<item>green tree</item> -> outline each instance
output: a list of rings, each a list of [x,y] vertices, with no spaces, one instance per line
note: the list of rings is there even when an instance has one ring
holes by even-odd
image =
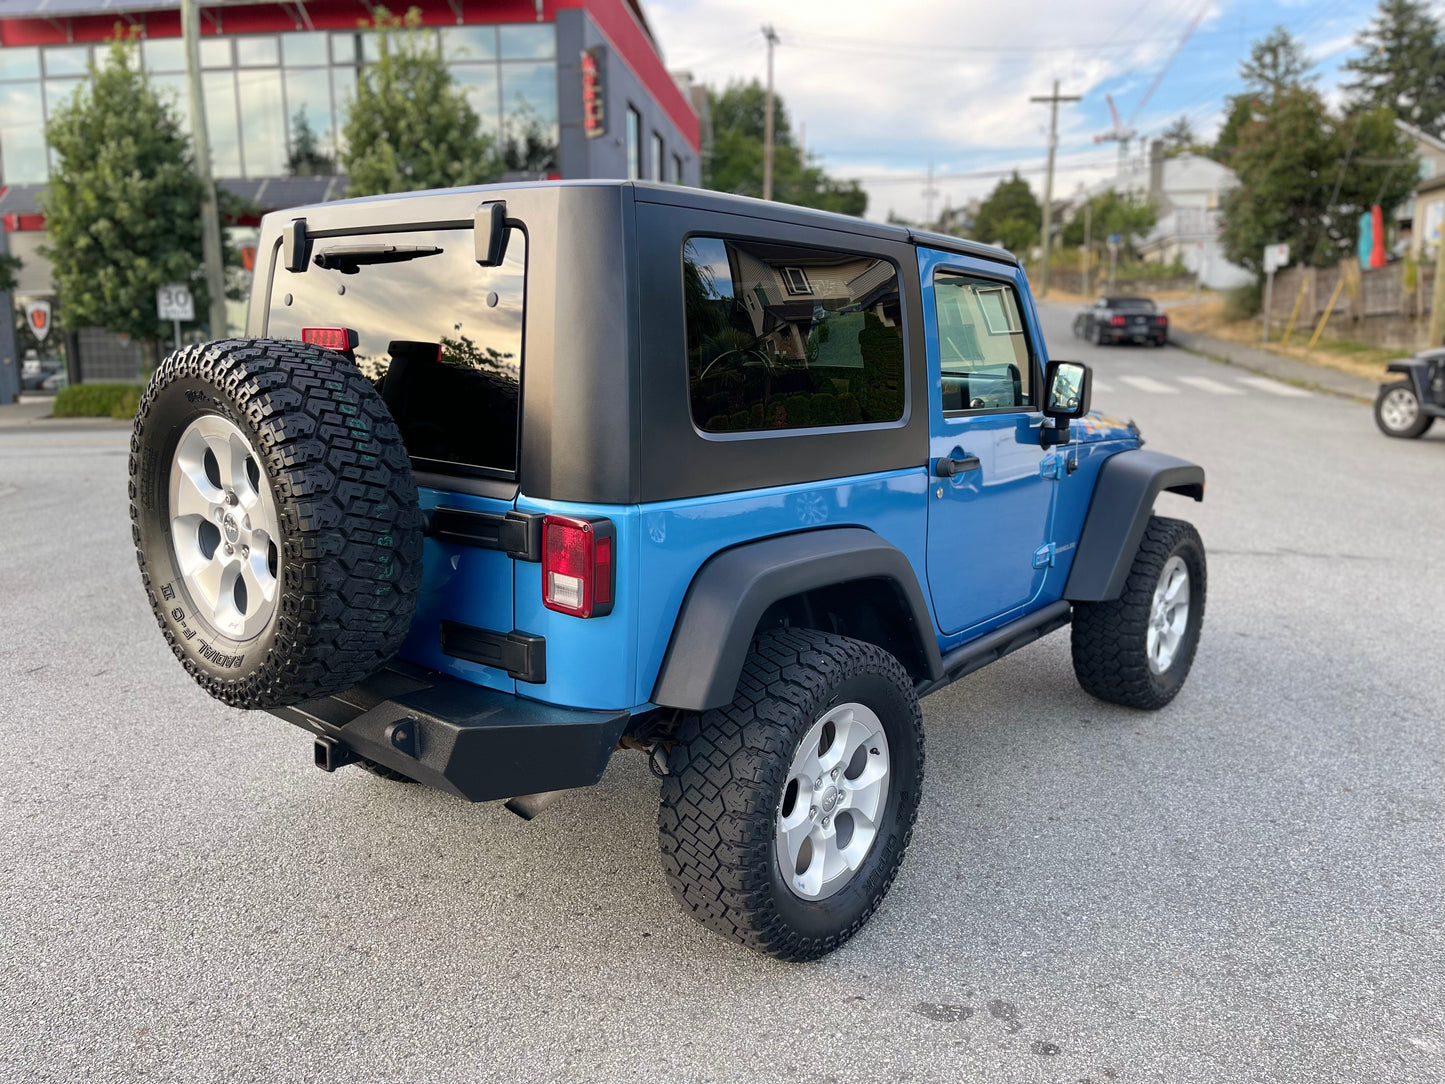
[[[319,137],[311,127],[304,109],[298,109],[292,120],[292,136],[288,156],[288,173],[292,176],[322,176],[335,172],[334,158],[322,150]]]
[[[1088,199],[1089,221],[1093,244],[1098,245],[1112,234],[1121,234],[1126,245],[1148,233],[1157,221],[1157,211],[1147,198],[1128,193],[1121,194],[1111,188]],[[1082,206],[1064,227],[1061,235],[1063,243],[1068,246],[1080,246],[1084,243],[1085,225],[1085,214]]]
[[[510,111],[506,122],[502,156],[507,170],[525,173],[550,173],[558,169],[558,145],[554,130],[543,124],[529,104],[519,94],[514,108]]]
[[[1328,267],[1354,250],[1360,216],[1377,202],[1389,210],[1410,196],[1417,171],[1389,162],[1410,161],[1411,142],[1394,127],[1392,112],[1384,108],[1334,116],[1314,89],[1301,86],[1281,91],[1271,106],[1263,108],[1241,127],[1231,161],[1240,183],[1223,200],[1224,223],[1222,235],[1226,256],[1233,262],[1260,272],[1264,246],[1288,241],[1295,263]]]
[[[1353,107],[1366,109],[1385,108],[1392,110],[1400,119],[1436,132],[1445,113],[1445,47],[1440,26],[1425,3],[1415,0],[1382,0],[1373,21],[1356,38],[1364,53],[1343,65],[1357,77],[1347,85]]]
[[[766,91],[757,80],[747,83],[731,83],[722,91],[708,90],[712,124],[712,143],[703,161],[703,187],[750,196],[762,196]],[[867,210],[867,196],[857,181],[834,179],[818,166],[806,160],[793,136],[782,96],[775,94],[773,104],[774,128],[773,199],[782,202],[860,216]]]
[[[990,244],[998,244],[1016,253],[1024,253],[1039,240],[1041,225],[1041,207],[1028,184],[1015,172],[1010,179],[1001,180],[990,194],[980,205],[974,220],[972,235],[974,239]]]
[[[502,165],[493,140],[481,132],[477,116],[468,103],[464,91],[454,83],[435,36],[420,32],[420,10],[412,7],[403,18],[391,15],[384,7],[373,8],[372,29],[377,36],[378,61],[361,68],[344,130],[343,168],[349,177],[348,195],[366,195],[484,183],[500,177]]]
[[[1306,53],[1303,44],[1281,25],[1264,38],[1254,43],[1249,57],[1241,63],[1240,76],[1245,81],[1248,93],[1270,102],[1283,91],[1312,82],[1314,77],[1307,75],[1313,65]]]
[[[135,41],[116,40],[111,46],[102,68],[92,64],[90,84],[53,114],[46,132],[55,162],[43,201],[49,244],[43,251],[53,262],[59,317],[66,328],[103,327],[153,343],[170,329],[156,318],[156,288],[171,282],[188,283],[199,315],[208,311],[208,295],[201,267],[200,188],[188,140],[169,101],[160,97],[137,61]]]

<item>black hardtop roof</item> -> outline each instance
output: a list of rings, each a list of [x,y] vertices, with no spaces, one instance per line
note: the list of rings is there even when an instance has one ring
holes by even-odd
[[[360,197],[291,208],[271,213],[282,221],[305,216],[307,211],[326,211],[329,217],[335,210],[390,202],[439,200],[475,192],[479,197],[505,197],[506,192],[532,188],[629,187],[634,189],[634,198],[640,202],[686,206],[894,240],[950,251],[1017,266],[1018,258],[1003,249],[952,236],[890,224],[878,223],[842,214],[702,189],[651,182],[600,179],[513,182]],[[418,212],[417,221],[427,217],[424,212]]]
[[[1151,298],[1137,295],[1114,295],[1103,298],[1104,302],[1110,306],[1126,303],[1155,305],[1155,303]]]

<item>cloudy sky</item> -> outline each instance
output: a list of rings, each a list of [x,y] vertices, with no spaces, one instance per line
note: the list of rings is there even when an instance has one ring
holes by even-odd
[[[1148,137],[1184,114],[1202,136],[1210,137],[1219,124],[1224,96],[1239,90],[1238,67],[1252,42],[1282,23],[1307,43],[1322,89],[1336,89],[1357,32],[1376,10],[1374,0],[804,0],[643,0],[670,68],[691,70],[698,79],[716,85],[765,76],[765,46],[759,27],[770,21],[779,34],[774,76],[797,128],[804,125],[807,148],[834,174],[862,178],[870,196],[868,217],[882,218],[891,210],[910,218],[923,218],[929,165],[936,171],[934,210],[988,191],[998,179],[988,174],[1017,167],[1041,190],[1049,107],[1028,102],[1031,95],[1048,94],[1058,78],[1062,93],[1084,95],[1081,103],[1061,105],[1057,195],[1113,173],[1118,144],[1094,142],[1094,136],[1113,128],[1105,96],[1111,94],[1126,125]]]

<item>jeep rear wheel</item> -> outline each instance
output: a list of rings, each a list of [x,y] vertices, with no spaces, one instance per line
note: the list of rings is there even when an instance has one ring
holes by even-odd
[[[1206,584],[1206,564],[1203,544],[1194,526],[1184,521],[1151,516],[1120,598],[1103,602],[1082,602],[1074,604],[1071,637],[1074,669],[1080,685],[1096,698],[1130,707],[1153,710],[1167,705],[1179,692],[1193,663],[1203,620]]]
[[[899,867],[915,821],[923,772],[923,726],[913,683],[896,658],[874,645],[812,630],[784,630],[765,633],[754,642],[732,704],[685,720],[669,758],[659,815],[660,846],[669,883],[680,904],[716,933],[767,954],[794,961],[817,958],[835,949],[859,930],[880,904]]]
[[[248,709],[280,706],[339,691],[360,682],[395,653],[411,624],[421,571],[421,519],[408,457],[396,426],[375,389],[345,357],[295,342],[226,341],[184,348],[162,362],[142,397],[131,442],[129,495],[133,537],[143,578],[157,620],[173,652],[200,685],[223,702]]]

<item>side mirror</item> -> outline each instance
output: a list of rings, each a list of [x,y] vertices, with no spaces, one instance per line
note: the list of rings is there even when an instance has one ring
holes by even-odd
[[[1091,368],[1082,362],[1064,361],[1050,361],[1046,369],[1043,413],[1053,422],[1052,427],[1045,427],[1041,432],[1041,441],[1044,446],[1067,443],[1071,438],[1069,423],[1072,419],[1085,416],[1090,408],[1092,376]]]

